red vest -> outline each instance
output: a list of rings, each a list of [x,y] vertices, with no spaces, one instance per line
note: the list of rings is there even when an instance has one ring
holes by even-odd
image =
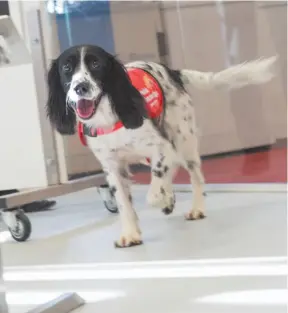
[[[127,71],[130,79],[133,85],[141,94],[144,98],[146,102],[146,107],[149,117],[153,119],[159,117],[163,111],[164,98],[162,90],[159,84],[155,78],[149,73],[142,69],[136,68],[128,68]],[[109,129],[96,128],[94,129],[89,129],[89,133],[86,132],[84,126],[80,121],[78,124],[78,133],[81,143],[87,147],[86,136],[96,137],[96,136],[108,134],[117,130],[124,127],[121,121],[118,121],[114,126]]]

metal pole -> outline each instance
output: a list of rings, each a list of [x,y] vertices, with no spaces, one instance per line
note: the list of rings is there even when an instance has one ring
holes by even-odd
[[[3,277],[3,267],[2,262],[1,247],[1,243],[0,245],[0,312],[3,313],[8,313],[8,308],[6,300],[5,289]]]
[[[182,67],[187,68],[187,63],[185,51],[186,51],[185,39],[184,28],[181,11],[181,5],[179,0],[177,0],[176,4],[177,16],[179,26],[181,42],[181,50],[183,61],[184,66]]]

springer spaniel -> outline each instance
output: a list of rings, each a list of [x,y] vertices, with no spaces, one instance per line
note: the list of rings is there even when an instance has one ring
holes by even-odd
[[[276,57],[253,61],[230,67],[217,73],[188,70],[173,70],[164,65],[151,62],[141,61],[130,63],[125,66],[113,56],[98,46],[83,45],[72,47],[63,52],[52,64],[48,74],[49,97],[47,104],[47,113],[52,125],[61,135],[72,135],[77,131],[77,127],[89,147],[101,163],[111,190],[115,197],[119,210],[122,230],[120,237],[115,243],[115,247],[128,247],[142,243],[141,234],[136,213],[134,209],[130,192],[129,164],[149,160],[151,168],[152,178],[147,198],[149,204],[162,209],[165,214],[172,213],[175,203],[172,182],[173,175],[178,166],[183,166],[190,175],[194,194],[191,208],[185,216],[187,220],[195,220],[204,218],[204,181],[199,153],[193,101],[186,90],[188,83],[205,90],[212,88],[238,88],[251,84],[260,84],[268,81],[275,75],[273,70]]]

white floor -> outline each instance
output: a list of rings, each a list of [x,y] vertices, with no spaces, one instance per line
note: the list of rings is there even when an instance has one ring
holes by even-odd
[[[177,193],[177,205],[174,214],[165,217],[159,210],[148,208],[145,204],[146,187],[135,187],[134,195],[143,233],[144,245],[128,249],[114,249],[113,242],[119,233],[117,216],[109,214],[105,209],[95,189],[88,190],[57,199],[57,206],[54,211],[30,214],[33,225],[33,233],[30,241],[19,244],[10,239],[6,232],[0,235],[1,240],[5,242],[3,246],[4,254],[4,275],[7,286],[7,299],[10,305],[10,313],[21,313],[66,291],[77,291],[89,303],[74,313],[93,313],[97,312],[118,313],[124,312],[151,313],[189,313],[193,311],[199,313],[217,312],[226,313],[286,312],[287,298],[287,230],[286,193],[268,192],[261,193],[249,192],[207,193],[207,219],[187,223],[182,216],[191,206],[191,194],[186,192]]]

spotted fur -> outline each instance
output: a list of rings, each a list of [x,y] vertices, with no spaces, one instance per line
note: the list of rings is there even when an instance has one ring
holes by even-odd
[[[204,180],[201,168],[196,127],[195,112],[192,99],[186,90],[186,85],[191,84],[201,89],[231,87],[239,88],[246,85],[256,83],[263,83],[270,80],[273,75],[272,68],[275,58],[254,61],[232,67],[218,73],[207,73],[190,70],[173,70],[163,65],[151,62],[142,61],[130,63],[124,67],[116,58],[97,46],[78,46],[66,50],[58,59],[53,61],[48,77],[49,97],[47,105],[48,116],[53,126],[62,134],[73,134],[75,130],[75,124],[77,120],[91,127],[98,127],[109,128],[116,122],[120,120],[125,126],[114,132],[96,137],[87,137],[88,145],[102,165],[107,177],[111,192],[115,195],[119,210],[122,230],[120,237],[116,242],[116,247],[125,247],[142,243],[141,234],[136,213],[134,209],[131,195],[128,165],[132,163],[137,163],[146,158],[150,158],[152,179],[147,197],[148,203],[152,206],[161,208],[166,215],[174,210],[175,200],[172,185],[173,175],[179,166],[183,166],[190,175],[193,192],[192,208],[186,213],[186,218],[192,220],[204,217]],[[125,69],[130,67],[143,69],[152,75],[160,84],[165,97],[165,105],[163,114],[160,119],[152,120],[147,117],[143,98],[130,82]],[[77,104],[81,99],[92,100],[95,105],[95,112],[87,119],[82,119],[77,112]],[[86,87],[79,93],[77,87],[84,82]]]

